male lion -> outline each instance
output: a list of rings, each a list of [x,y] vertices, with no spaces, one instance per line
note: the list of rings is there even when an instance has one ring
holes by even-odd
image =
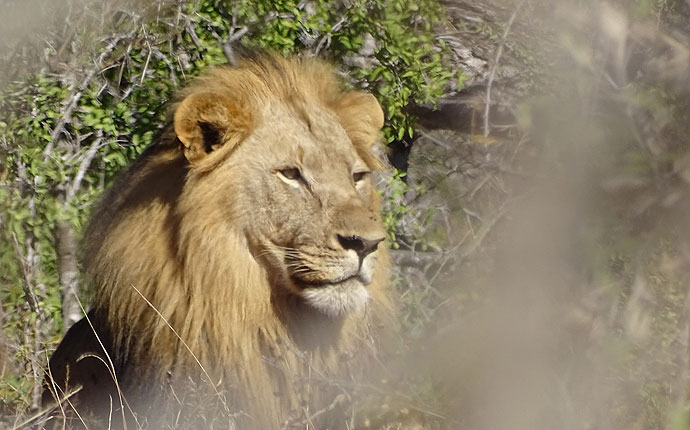
[[[358,377],[375,354],[376,333],[393,321],[388,279],[388,262],[377,196],[370,173],[380,165],[371,149],[384,122],[382,110],[372,95],[356,91],[344,91],[331,67],[318,60],[281,58],[271,55],[242,59],[237,67],[220,67],[193,81],[173,106],[171,123],[102,199],[85,234],[84,268],[94,291],[92,310],[68,332],[51,359],[44,400],[62,399],[79,386],[81,390],[61,403],[63,412],[75,408],[82,420],[86,413],[145,426],[185,426],[185,405],[215,403],[242,428],[277,428],[288,420],[303,419],[313,425],[340,392],[332,383]],[[203,411],[201,419],[207,427],[215,421]]]

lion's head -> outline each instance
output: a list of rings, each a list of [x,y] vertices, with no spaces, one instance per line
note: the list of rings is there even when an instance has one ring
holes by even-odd
[[[372,330],[392,313],[387,285],[388,265],[377,194],[372,184],[372,173],[380,164],[372,149],[384,120],[382,110],[372,95],[343,89],[331,67],[320,61],[267,56],[243,60],[237,67],[221,67],[192,82],[172,107],[172,120],[161,136],[116,183],[100,204],[86,233],[85,268],[95,290],[93,317],[106,335],[117,372],[128,387],[152,378],[159,381],[188,376],[189,370],[200,366],[213,378],[230,382],[238,405],[251,411],[258,404],[274,425],[305,400],[291,382],[317,367],[324,375],[344,376],[343,358],[371,356]],[[310,350],[309,363],[304,363],[304,350]],[[266,364],[273,355],[279,364]]]
[[[376,192],[372,186],[371,173],[378,165],[370,150],[378,130],[383,124],[383,114],[374,97],[365,93],[332,94],[333,88],[314,88],[317,79],[331,78],[319,63],[307,63],[306,68],[314,75],[301,77],[304,81],[290,83],[276,80],[275,76],[251,76],[267,86],[265,95],[255,91],[256,100],[248,100],[238,95],[233,76],[227,76],[228,70],[220,70],[205,79],[200,90],[193,86],[174,112],[174,128],[190,165],[189,186],[198,182],[199,187],[214,191],[213,197],[192,198],[187,210],[197,212],[201,208],[222,218],[227,229],[239,229],[247,240],[251,253],[268,271],[273,286],[298,296],[323,313],[335,316],[362,309],[369,298],[368,286],[373,280],[379,245],[386,237],[379,218]],[[275,59],[274,67],[288,67],[288,63]],[[245,70],[267,72],[263,69],[251,70],[258,65],[252,62]],[[235,85],[224,85],[228,79]]]

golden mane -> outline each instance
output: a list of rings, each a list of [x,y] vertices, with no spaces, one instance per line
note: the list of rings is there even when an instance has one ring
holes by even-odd
[[[313,59],[285,59],[275,55],[245,59],[236,67],[219,67],[196,79],[180,94],[171,111],[175,119],[104,196],[85,233],[84,264],[88,280],[94,287],[92,318],[107,340],[121,386],[165,385],[168,381],[195,375],[213,384],[230,381],[230,385],[220,385],[226,403],[247,413],[253,428],[274,428],[294,411],[301,411],[303,402],[321,402],[324,390],[317,390],[314,377],[340,379],[356,377],[376,353],[375,332],[392,324],[393,307],[388,286],[388,257],[384,248],[379,251],[377,271],[368,289],[371,295],[365,314],[332,319],[285,295],[276,294],[270,282],[273,276],[243,237],[244,225],[223,226],[242,217],[237,213],[221,213],[206,208],[205,203],[221,192],[243,192],[239,190],[222,191],[203,182],[206,175],[226,158],[220,155],[192,170],[187,159],[195,155],[181,151],[180,130],[192,130],[179,110],[183,100],[200,94],[219,99],[229,98],[242,109],[233,116],[237,136],[220,136],[225,140],[241,140],[252,131],[263,104],[278,100],[299,117],[306,106],[319,105],[335,116],[364,162],[373,170],[381,165],[371,150],[383,121],[382,112],[362,107],[374,97],[344,89],[330,65]],[[374,195],[372,211],[379,212],[378,200]]]

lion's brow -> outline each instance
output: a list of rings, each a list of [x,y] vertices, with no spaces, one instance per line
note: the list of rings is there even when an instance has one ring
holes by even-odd
[[[293,111],[300,120],[305,123],[310,133],[314,134],[312,125],[313,122],[311,117],[308,112],[307,107],[307,102],[301,94],[294,93],[289,99],[289,104]]]

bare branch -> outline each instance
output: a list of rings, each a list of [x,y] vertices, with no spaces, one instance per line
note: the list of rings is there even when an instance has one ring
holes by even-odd
[[[22,271],[22,279],[23,281],[22,286],[28,305],[33,312],[38,313],[38,301],[31,287],[33,280],[32,269],[27,262],[31,256],[30,251],[26,257],[21,250],[16,234],[12,231],[13,247]]]
[[[511,28],[519,10],[521,9],[526,0],[521,0],[516,6],[508,21],[498,46],[495,58],[490,71],[487,83],[483,123],[484,137],[488,137],[489,133],[489,116],[491,101],[491,91],[493,82],[503,50],[504,45]]]
[[[246,34],[249,30],[247,26],[244,26],[236,31],[232,30],[229,35],[227,41],[223,45],[223,51],[230,65],[237,65],[237,60],[234,54],[233,45]]]
[[[91,163],[101,145],[102,139],[102,130],[99,130],[96,138],[83,157],[79,168],[69,189],[66,194],[63,206],[67,207],[80,189],[82,181],[86,171]]]

